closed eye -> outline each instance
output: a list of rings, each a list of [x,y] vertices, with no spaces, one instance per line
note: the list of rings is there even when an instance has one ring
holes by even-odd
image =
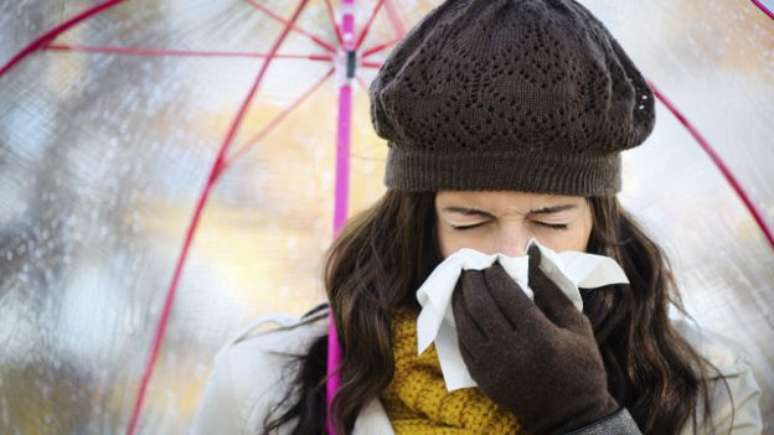
[[[461,231],[470,229],[484,225],[487,222],[484,222],[480,223],[471,225],[463,226],[456,226],[452,225],[451,227],[455,230],[457,230]]]
[[[567,230],[568,228],[568,224],[552,224],[541,222],[534,222],[537,224],[543,226],[548,227],[559,230]]]
[[[551,224],[543,222],[535,221],[532,223],[546,227],[559,230],[568,230],[568,224]],[[483,225],[489,222],[484,222],[465,226],[456,226],[452,225],[451,227],[455,230],[462,231],[472,229]]]

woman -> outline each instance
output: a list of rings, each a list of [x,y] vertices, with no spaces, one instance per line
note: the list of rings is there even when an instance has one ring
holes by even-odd
[[[370,86],[372,120],[377,133],[389,143],[384,196],[370,208],[353,217],[327,253],[324,280],[330,304],[319,305],[300,319],[279,316],[261,319],[222,348],[194,424],[192,433],[324,433],[327,310],[333,310],[343,351],[342,384],[334,400],[332,418],[340,434],[564,433],[593,434],[761,433],[759,390],[748,363],[723,339],[668,316],[669,304],[684,312],[666,257],[619,203],[615,195],[621,189],[620,152],[643,143],[655,124],[654,99],[641,74],[601,22],[573,0],[448,0],[428,14],[393,51]],[[539,252],[531,251],[529,275],[535,302],[520,296],[497,262],[483,271],[465,270],[455,289],[453,306],[465,362],[479,387],[446,392],[434,347],[416,356],[417,289],[443,259],[461,248],[519,256],[531,237],[555,251],[576,250],[613,257],[622,267],[631,283],[610,286],[583,293],[583,313],[571,310],[555,284],[539,270]],[[278,329],[256,332],[268,319],[280,324]]]

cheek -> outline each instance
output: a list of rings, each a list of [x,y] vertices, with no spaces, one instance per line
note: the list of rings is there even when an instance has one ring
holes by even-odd
[[[571,250],[584,252],[586,250],[591,231],[591,223],[590,216],[584,216],[571,228],[565,233],[561,242],[562,246],[562,250]]]
[[[566,231],[549,229],[539,230],[535,236],[542,243],[557,252],[572,250],[575,251],[585,251],[588,235],[587,229],[577,226]]]
[[[438,242],[442,257],[446,257],[452,253],[460,248],[465,242],[459,233],[452,232],[446,229],[440,229],[438,232]]]

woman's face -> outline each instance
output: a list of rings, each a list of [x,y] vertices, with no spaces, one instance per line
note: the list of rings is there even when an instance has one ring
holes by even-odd
[[[462,248],[471,248],[487,254],[502,253],[511,256],[525,255],[524,250],[526,244],[532,236],[542,244],[557,252],[568,250],[585,251],[592,227],[591,211],[585,197],[531,193],[515,191],[438,191],[435,197],[436,219],[440,249],[444,258]],[[471,227],[461,229],[456,227]]]

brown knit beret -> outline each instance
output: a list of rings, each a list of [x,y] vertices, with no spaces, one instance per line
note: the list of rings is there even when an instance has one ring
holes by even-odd
[[[650,134],[655,124],[654,97],[640,72],[604,25],[580,4],[572,0],[447,0],[420,20],[391,52],[370,86],[371,120],[378,135],[389,142],[384,184],[389,188],[412,191],[465,190],[512,190],[585,196],[614,194],[621,189],[620,151],[640,145]]]

